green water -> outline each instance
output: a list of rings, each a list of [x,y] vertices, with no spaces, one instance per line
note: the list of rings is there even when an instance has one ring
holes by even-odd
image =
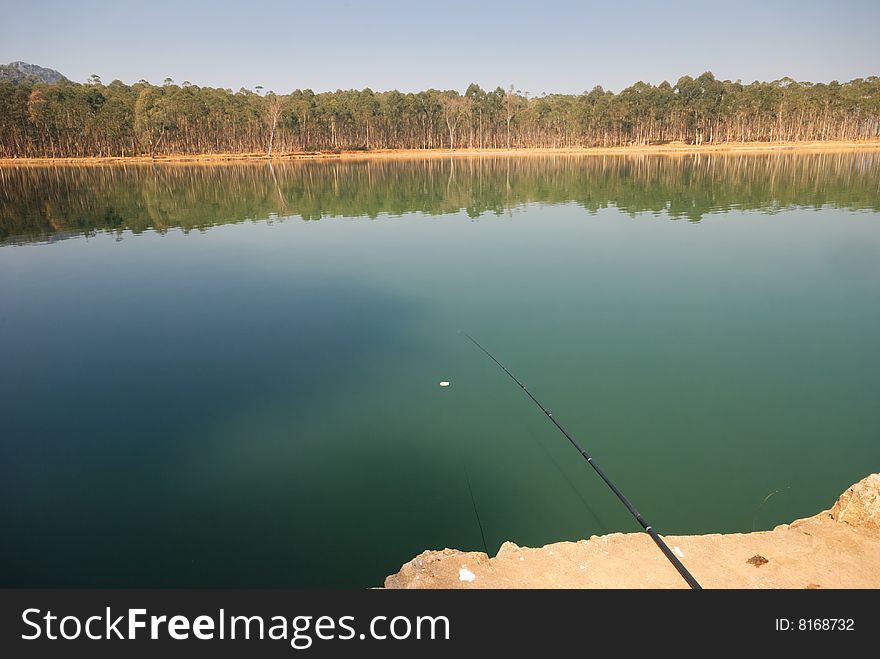
[[[0,169],[0,311],[2,430],[0,445],[0,586],[373,586],[425,548],[483,549],[464,473],[468,473],[491,553],[506,539],[528,546],[638,528],[617,500],[517,387],[456,331],[468,330],[507,364],[579,439],[661,533],[698,533],[761,530],[827,508],[847,485],[880,468],[880,155],[508,159],[291,163],[260,165]]]

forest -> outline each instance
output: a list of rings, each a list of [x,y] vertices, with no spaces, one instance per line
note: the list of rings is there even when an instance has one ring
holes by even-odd
[[[84,85],[67,81],[54,83],[0,82],[0,157],[78,157],[264,153],[269,156],[295,152],[388,149],[456,149],[539,148],[643,145],[673,143],[701,144],[830,140],[864,140],[880,138],[880,77],[873,76],[848,82],[812,83],[785,78],[771,82],[742,83],[716,79],[710,71],[696,77],[683,76],[674,84],[637,82],[616,94],[598,87],[578,95],[544,94],[537,96],[511,87],[487,91],[472,83],[466,91],[376,92],[369,89],[315,93],[307,88],[283,95],[261,89],[233,91],[165,80],[163,84],[104,82],[95,74]]]

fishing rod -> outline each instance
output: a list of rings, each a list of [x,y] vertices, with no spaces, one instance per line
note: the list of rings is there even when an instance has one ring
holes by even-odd
[[[692,589],[703,589],[700,585],[654,529],[643,517],[625,495],[610,479],[592,457],[562,425],[526,387],[523,383],[506,368],[499,360],[467,332],[461,332],[505,372],[531,399],[579,452],[619,499],[647,533]]]

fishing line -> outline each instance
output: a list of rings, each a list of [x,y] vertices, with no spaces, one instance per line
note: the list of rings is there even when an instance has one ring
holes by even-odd
[[[473,491],[466,463],[464,459],[461,459],[461,465],[465,478],[469,495],[472,505],[475,517],[480,533],[482,543],[487,557],[489,554],[485,534]],[[450,383],[447,381],[440,381],[440,387],[448,387]],[[448,414],[447,416],[443,418],[448,418]]]
[[[468,489],[474,512],[479,529],[485,553],[489,554],[486,540],[483,527],[476,503],[468,473],[466,465],[462,463]]]
[[[692,589],[701,589],[700,585],[654,529],[642,516],[635,507],[616,485],[609,478],[593,458],[527,388],[519,379],[515,376],[491,353],[468,333],[458,330],[472,342],[505,372],[528,396],[541,410],[586,460],[649,535],[662,552]]]
[[[791,486],[787,486],[776,490],[770,493],[762,500],[761,504],[757,507],[753,516],[752,531],[754,531],[756,526],[758,516],[761,510],[766,503],[775,495],[787,490],[791,489]]]

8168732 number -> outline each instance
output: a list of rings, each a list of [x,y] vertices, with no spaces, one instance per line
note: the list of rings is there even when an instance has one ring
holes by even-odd
[[[807,618],[795,619],[777,618],[775,622],[775,630],[781,631],[854,631],[854,619],[850,618]]]

